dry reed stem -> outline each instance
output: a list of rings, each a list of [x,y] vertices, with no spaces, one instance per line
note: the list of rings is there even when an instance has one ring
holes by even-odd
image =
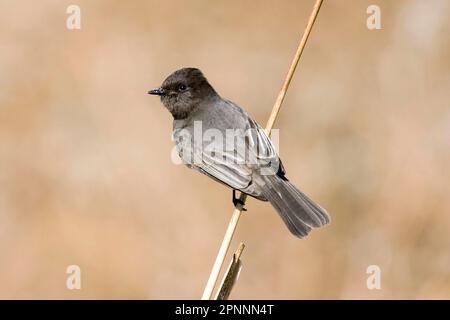
[[[244,243],[241,242],[238,248],[234,254],[232,259],[220,285],[216,292],[214,300],[227,300],[239,276],[242,265],[240,257],[245,247]]]
[[[270,136],[270,134],[280,109],[299,61],[319,11],[322,4],[323,0],[316,0],[313,10],[310,16],[306,27],[291,64],[285,80],[274,105],[265,128],[266,133]],[[214,264],[206,286],[202,296],[202,300],[207,300],[211,299],[213,292],[215,286],[235,231],[242,212],[243,206],[240,206],[234,209],[232,216]],[[240,199],[244,204],[246,199],[246,194],[241,194]]]

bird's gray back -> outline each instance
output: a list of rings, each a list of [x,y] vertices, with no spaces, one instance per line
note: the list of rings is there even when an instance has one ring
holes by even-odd
[[[262,194],[251,183],[254,172],[269,165],[276,171],[279,165],[279,160],[274,147],[262,128],[242,109],[232,102],[219,98],[198,107],[189,118],[181,120],[175,120],[173,137],[180,155],[186,165],[220,181],[234,189],[240,190],[257,197]],[[200,149],[193,140],[196,133],[198,138],[199,132],[204,137],[210,134],[223,136],[222,146],[223,150],[216,150],[212,153],[207,151],[213,142],[209,139],[202,140]],[[230,140],[226,138],[227,132],[230,128],[238,141],[237,145],[228,145]],[[191,155],[200,153],[199,159]],[[182,137],[182,135],[190,136],[191,140]],[[186,154],[191,154],[186,162]],[[214,141],[216,148],[219,142]],[[236,139],[231,142],[236,143]],[[199,161],[191,162],[196,159]]]

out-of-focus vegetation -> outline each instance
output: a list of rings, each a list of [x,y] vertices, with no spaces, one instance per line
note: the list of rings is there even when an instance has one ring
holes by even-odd
[[[167,74],[182,66],[199,66],[221,94],[241,105],[264,126],[314,2],[314,1],[199,1],[76,1],[81,9],[81,30],[66,30],[68,1],[2,0],[0,10],[0,298],[199,298],[232,211],[231,191],[201,175],[171,162],[171,117],[158,100],[145,92],[159,85]],[[369,31],[366,27],[366,9],[373,1],[329,1],[324,3],[275,127],[280,128],[280,153],[290,179],[330,212],[333,223],[301,241],[290,235],[272,206],[250,199],[234,240],[246,242],[247,249],[242,257],[244,268],[231,298],[352,298],[450,298],[450,168],[450,86],[449,1],[377,0],[382,12],[382,30]],[[65,268],[74,263],[82,269],[82,290],[67,290]],[[381,291],[366,289],[366,267],[376,264],[382,269]]]

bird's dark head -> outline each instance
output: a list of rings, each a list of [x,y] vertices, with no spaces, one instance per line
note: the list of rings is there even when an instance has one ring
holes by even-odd
[[[201,102],[214,97],[218,95],[198,68],[183,68],[176,71],[167,77],[160,88],[149,91],[148,93],[154,95],[159,95],[163,104],[172,114],[175,119],[184,119],[188,117],[190,113],[198,107]]]

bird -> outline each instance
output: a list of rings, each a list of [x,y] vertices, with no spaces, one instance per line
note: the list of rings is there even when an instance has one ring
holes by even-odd
[[[262,201],[269,201],[294,236],[302,238],[308,235],[312,229],[321,227],[331,222],[327,211],[313,201],[288,180],[284,167],[273,143],[262,127],[245,111],[236,104],[221,97],[198,68],[189,67],[177,70],[168,76],[159,88],[148,91],[148,94],[159,96],[163,105],[173,116],[173,129],[172,136],[178,154],[185,165],[231,188],[233,196],[233,205],[245,210],[242,201],[236,197],[236,190]]]

